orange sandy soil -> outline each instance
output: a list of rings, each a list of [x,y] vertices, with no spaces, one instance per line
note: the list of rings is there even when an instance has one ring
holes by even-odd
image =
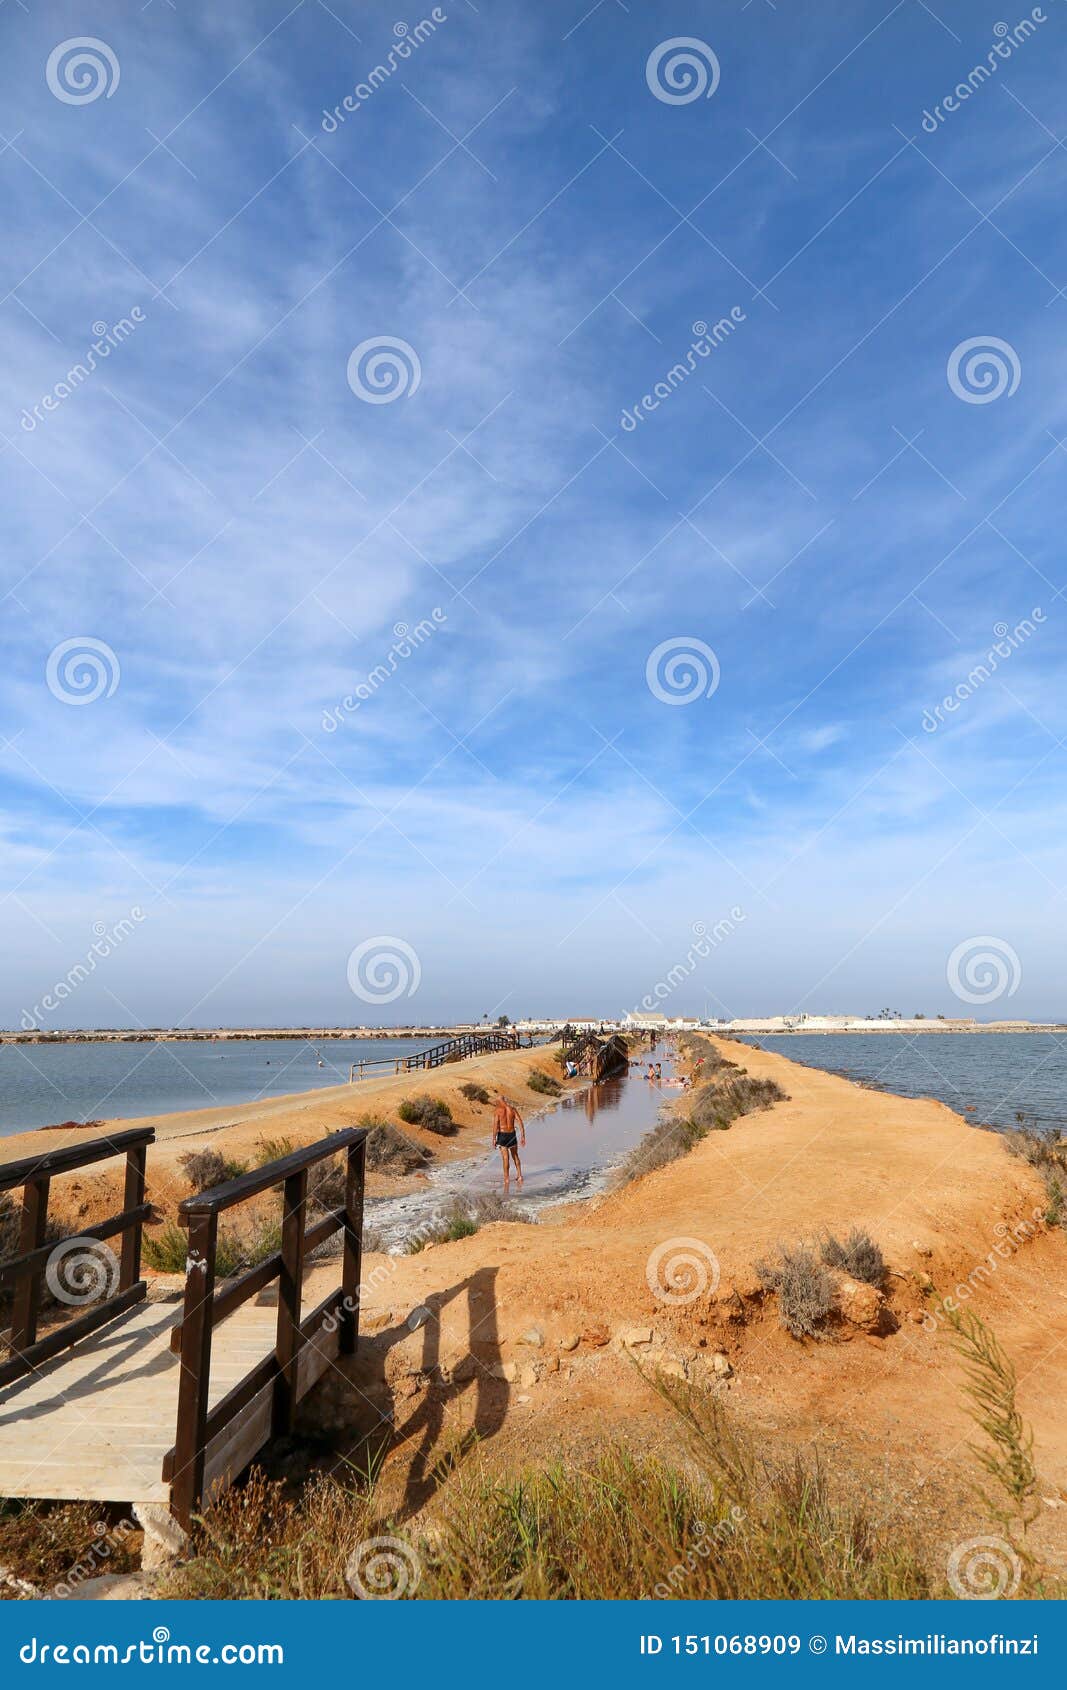
[[[846,1477],[870,1511],[910,1515],[954,1543],[967,1516],[982,1528],[970,1491],[979,1471],[967,1445],[977,1435],[961,1397],[962,1369],[942,1329],[926,1330],[922,1315],[935,1299],[963,1283],[961,1299],[994,1329],[1018,1370],[1018,1404],[1034,1432],[1041,1510],[1034,1537],[1051,1565],[1067,1569],[1067,1428],[1063,1411],[1067,1334],[1067,1234],[1034,1220],[1047,1202],[1041,1181],[992,1133],[976,1130],[938,1101],[899,1099],[730,1041],[718,1040],[720,1053],[781,1085],[789,1100],[710,1135],[692,1153],[622,1189],[535,1225],[494,1224],[472,1237],[406,1257],[367,1256],[360,1356],[322,1385],[309,1417],[335,1434],[385,1412],[395,1427],[384,1476],[400,1513],[416,1513],[431,1502],[443,1478],[434,1460],[468,1433],[478,1434],[473,1463],[510,1471],[532,1459],[574,1459],[604,1434],[620,1434],[642,1448],[673,1445],[672,1417],[648,1378],[660,1373],[722,1396],[739,1426],[752,1428],[766,1453],[818,1452],[831,1476]],[[777,1244],[861,1226],[881,1245],[890,1269],[879,1335],[843,1320],[826,1343],[798,1343],[779,1328],[774,1297],[763,1298],[752,1264]],[[671,1241],[713,1253],[721,1275],[690,1303],[671,1305],[653,1295],[646,1276],[650,1256]],[[733,1374],[716,1378],[714,1355],[726,1356]],[[407,1322],[418,1308],[430,1314],[413,1332]],[[1005,1229],[1027,1221],[1021,1244]],[[544,1343],[523,1341],[536,1327]]]
[[[558,1065],[550,1047],[492,1053],[424,1072],[391,1075],[308,1092],[271,1097],[243,1105],[214,1106],[171,1114],[104,1121],[87,1129],[45,1128],[0,1139],[0,1161],[19,1159],[137,1127],[153,1127],[157,1138],[148,1155],[148,1199],[169,1219],[179,1201],[191,1193],[178,1159],[190,1152],[212,1147],[253,1166],[262,1159],[258,1146],[260,1139],[289,1139],[297,1149],[347,1127],[359,1125],[364,1116],[380,1114],[396,1123],[409,1138],[429,1149],[436,1163],[490,1153],[492,1106],[470,1102],[459,1092],[462,1084],[475,1081],[491,1093],[502,1087],[529,1121],[552,1105],[551,1100],[528,1089],[525,1078],[536,1068],[558,1077]],[[99,1164],[55,1182],[49,1212],[76,1225],[98,1220],[121,1207],[122,1183],[121,1161]],[[441,1137],[399,1122],[395,1109],[404,1098],[424,1093],[447,1101],[460,1131],[453,1137]],[[426,1182],[424,1172],[400,1178],[370,1173],[367,1191],[374,1196],[402,1193]]]

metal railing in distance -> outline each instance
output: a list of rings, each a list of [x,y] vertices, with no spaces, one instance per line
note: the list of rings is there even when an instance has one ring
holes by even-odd
[[[145,1171],[147,1148],[154,1140],[153,1129],[133,1129],[64,1149],[0,1165],[0,1192],[24,1187],[18,1256],[0,1265],[0,1291],[13,1291],[8,1359],[0,1365],[0,1387],[18,1379],[144,1298],[147,1284],[139,1277],[143,1223],[151,1217],[151,1206],[145,1202]],[[122,1234],[121,1256],[116,1264],[109,1252],[101,1257],[105,1285],[110,1277],[109,1266],[117,1267],[114,1291],[82,1314],[38,1338],[42,1283],[56,1250],[84,1240],[86,1244],[100,1243]],[[51,1179],[124,1153],[126,1159],[123,1211],[67,1239],[48,1242],[48,1204]]]
[[[292,1431],[298,1401],[336,1353],[353,1354],[357,1343],[367,1129],[347,1129],[182,1201],[179,1222],[189,1230],[184,1316],[171,1341],[182,1357],[175,1445],[166,1458],[163,1476],[171,1485],[171,1511],[186,1530],[205,1501],[215,1477],[235,1475],[270,1436]],[[209,1410],[212,1333],[221,1321],[276,1279],[279,1286],[276,1335],[273,1351]],[[283,1197],[280,1250],[216,1291],[216,1262],[219,1217],[236,1205],[281,1185]],[[301,1316],[306,1254],[340,1229],[343,1234],[340,1284],[306,1317]],[[309,1169],[341,1152],[346,1159],[344,1204],[309,1228],[306,1223]]]

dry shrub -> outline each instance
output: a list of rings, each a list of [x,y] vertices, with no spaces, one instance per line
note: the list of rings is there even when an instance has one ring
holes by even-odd
[[[439,1136],[452,1136],[458,1131],[452,1116],[451,1108],[446,1101],[423,1094],[402,1101],[397,1111],[401,1120],[408,1124],[416,1125]]]
[[[866,1231],[853,1227],[843,1243],[833,1235],[827,1235],[821,1246],[822,1261],[829,1267],[840,1270],[855,1279],[880,1288],[885,1279],[887,1269],[882,1251]]]
[[[216,1275],[219,1280],[232,1277],[255,1266],[280,1249],[281,1239],[281,1223],[275,1219],[257,1219],[247,1226],[234,1225],[219,1227],[216,1249]],[[188,1233],[173,1223],[169,1223],[156,1231],[144,1233],[143,1254],[146,1265],[159,1273],[185,1274],[188,1251]]]
[[[405,1135],[384,1117],[368,1115],[361,1118],[359,1125],[368,1130],[366,1154],[368,1168],[391,1174],[406,1174],[424,1166],[430,1158],[430,1153]]]
[[[468,1081],[461,1085],[460,1092],[469,1101],[484,1104],[488,1104],[490,1100],[490,1093],[485,1087],[475,1082]]]
[[[257,1160],[255,1165],[259,1168],[292,1154],[296,1148],[292,1139],[288,1137],[273,1138],[265,1135],[256,1141]]]
[[[186,1153],[177,1159],[193,1191],[198,1194],[248,1172],[248,1164],[227,1156],[218,1150],[206,1149]]]
[[[78,1597],[78,1586],[90,1577],[136,1571],[138,1557],[128,1543],[135,1529],[131,1519],[109,1522],[110,1505],[98,1502],[54,1504],[6,1500],[0,1504],[0,1564],[9,1575],[33,1585],[45,1597],[57,1591],[61,1599],[68,1594]],[[13,1594],[10,1587],[2,1592],[7,1598]]]
[[[1016,1117],[1020,1124],[1016,1130],[1005,1135],[1005,1141],[1010,1152],[1024,1161],[1039,1173],[1044,1183],[1049,1201],[1045,1214],[1046,1223],[1051,1226],[1067,1227],[1067,1142],[1058,1133],[1026,1123],[1025,1117],[1021,1113]]]
[[[308,1171],[308,1194],[309,1204],[323,1211],[335,1211],[344,1206],[347,1176],[345,1157],[338,1155],[311,1165]]]
[[[759,1261],[754,1266],[763,1289],[777,1294],[780,1324],[797,1340],[809,1337],[817,1340],[826,1337],[825,1327],[833,1311],[833,1287],[829,1274],[812,1249],[803,1243],[792,1246],[778,1245],[778,1261]]]
[[[533,1069],[527,1077],[526,1083],[528,1088],[533,1092],[551,1097],[557,1097],[561,1094],[562,1088],[560,1082],[540,1069]]]

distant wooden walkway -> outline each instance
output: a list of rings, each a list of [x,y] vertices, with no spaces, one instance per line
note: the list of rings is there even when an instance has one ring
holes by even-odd
[[[20,1255],[0,1266],[0,1286],[14,1287],[8,1358],[0,1370],[0,1497],[162,1503],[187,1527],[206,1499],[236,1478],[272,1436],[292,1430],[298,1402],[339,1354],[353,1352],[357,1342],[366,1131],[349,1129],[184,1201],[178,1215],[190,1234],[183,1301],[149,1302],[139,1273],[146,1151],[152,1134],[135,1131],[0,1167],[0,1191],[24,1186]],[[126,1209],[60,1245],[45,1243],[49,1183],[54,1176],[118,1154],[127,1155]],[[240,1202],[282,1188],[281,1248],[263,1262],[215,1288],[218,1217]],[[103,1300],[38,1338],[40,1283],[79,1259],[107,1277],[108,1264],[116,1271]],[[346,1161],[344,1204],[307,1226],[309,1167],[340,1154]],[[338,1231],[342,1236],[341,1255],[305,1272],[305,1255]],[[122,1267],[102,1241],[122,1233]],[[318,1299],[309,1315],[301,1313],[305,1295]]]
[[[504,1033],[496,1029],[487,1032],[469,1033],[457,1036],[424,1050],[405,1057],[361,1058],[350,1065],[349,1082],[364,1079],[369,1071],[391,1067],[394,1074],[431,1069],[472,1056],[522,1048],[521,1037],[517,1032]]]

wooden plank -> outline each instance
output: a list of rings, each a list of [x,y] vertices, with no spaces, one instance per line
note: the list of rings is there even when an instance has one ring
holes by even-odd
[[[285,1180],[282,1225],[282,1250],[283,1265],[279,1280],[276,1345],[277,1375],[274,1386],[273,1428],[276,1434],[291,1433],[294,1427],[298,1396],[298,1374],[300,1351],[305,1337],[301,1329],[301,1319],[308,1171],[305,1166]]]
[[[31,1373],[43,1363],[111,1321],[145,1296],[147,1287],[143,1280],[72,1321],[54,1330],[0,1366],[0,1387]]]
[[[40,1272],[26,1274],[18,1280],[13,1301],[10,1346],[13,1359],[0,1372],[0,1385],[4,1382],[5,1370],[14,1378],[30,1364],[19,1365],[23,1353],[29,1351],[35,1342],[40,1292]],[[19,1254],[22,1258],[38,1252],[46,1237],[47,1212],[50,1181],[48,1177],[36,1177],[25,1184],[20,1229]]]
[[[220,1433],[205,1452],[204,1471],[204,1497],[209,1499],[235,1480],[270,1438],[273,1402],[273,1386],[268,1386],[239,1419]]]
[[[140,1279],[143,1218],[147,1218],[143,1210],[145,1194],[147,1149],[144,1145],[127,1150],[123,1209],[133,1217],[123,1235],[120,1269],[119,1290],[126,1290]]]
[[[135,1221],[143,1222],[151,1218],[153,1210],[150,1204],[142,1204],[137,1207],[113,1216],[105,1221],[84,1228],[70,1237],[102,1242],[127,1228]],[[44,1269],[56,1247],[55,1243],[47,1243],[0,1266],[0,1288],[6,1288],[16,1283],[22,1276]],[[119,1289],[128,1289],[120,1282]]]
[[[365,1181],[366,1141],[361,1145],[351,1147],[347,1153],[345,1199],[343,1215],[342,1290],[340,1341],[340,1351],[345,1354],[355,1354],[358,1340],[359,1294],[361,1271]]]
[[[314,1164],[348,1148],[350,1144],[366,1138],[368,1128],[343,1129],[307,1148],[299,1150],[257,1169],[183,1200],[179,1207],[179,1213],[187,1217],[197,1214],[217,1214],[239,1202],[279,1185]]]
[[[204,1431],[208,1410],[208,1394],[212,1338],[211,1308],[214,1294],[217,1218],[215,1212],[191,1217],[185,1301],[183,1310],[181,1367],[179,1383],[175,1466],[172,1487],[172,1508],[180,1524],[188,1531],[203,1494],[204,1454]]]

